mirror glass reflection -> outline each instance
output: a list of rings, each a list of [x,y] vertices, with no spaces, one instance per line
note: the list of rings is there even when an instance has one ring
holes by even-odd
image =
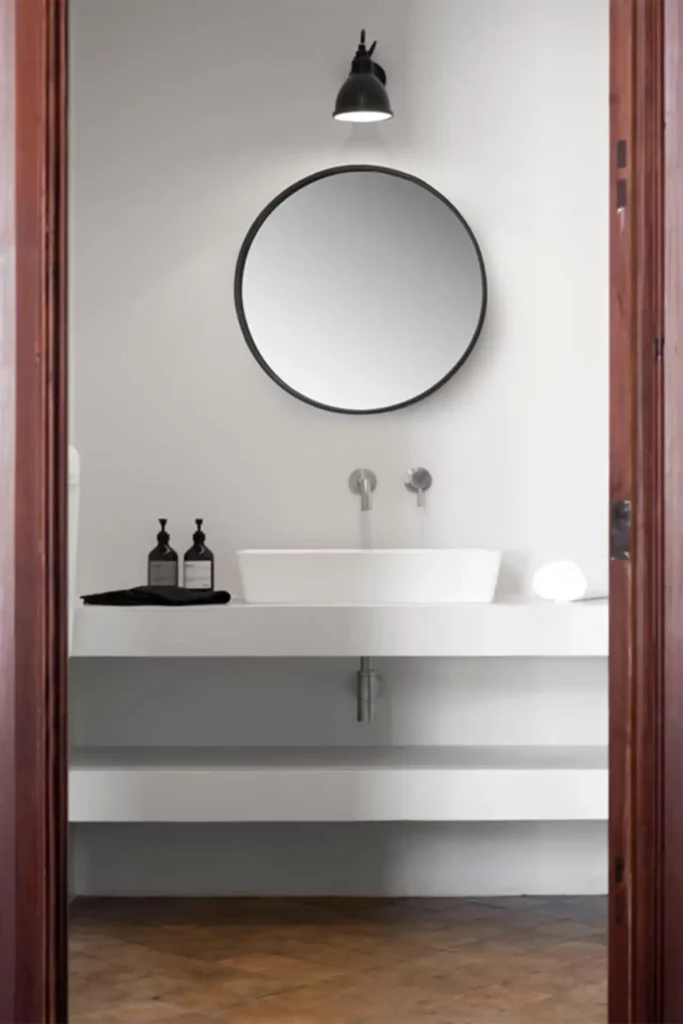
[[[380,167],[349,167],[335,168],[297,183],[273,201],[256,220],[242,247],[236,273],[236,303],[242,329],[255,357],[275,381],[302,400],[339,412],[382,412],[417,401],[445,383],[468,356],[480,331],[486,306],[486,282],[482,258],[475,237],[457,210],[445,198],[418,179]]]

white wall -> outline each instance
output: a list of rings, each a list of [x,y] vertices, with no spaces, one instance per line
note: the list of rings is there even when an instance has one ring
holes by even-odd
[[[410,465],[425,464],[436,478],[429,511],[429,544],[498,546],[507,552],[506,586],[515,586],[524,563],[552,555],[605,556],[607,514],[607,235],[608,41],[607,0],[181,0],[75,1],[71,9],[71,315],[75,435],[83,466],[79,574],[81,593],[142,582],[159,515],[168,516],[176,549],[188,547],[194,516],[203,515],[220,585],[239,592],[234,552],[244,546],[348,546],[358,543],[358,508],[345,486],[350,469],[363,464],[378,472],[373,528],[379,545],[415,544],[417,520],[402,480]],[[441,392],[417,406],[382,417],[342,417],[299,404],[264,376],[241,338],[232,302],[232,274],[241,239],[261,207],[291,181],[327,165],[365,161],[391,165],[423,176],[460,208],[481,242],[491,297],[485,329],[470,361]],[[369,731],[354,725],[349,665],[201,663],[80,663],[73,670],[72,730],[82,742],[215,742],[222,723],[226,742],[503,742],[598,742],[606,736],[606,672],[595,662],[391,663],[392,696]],[[331,107],[363,24],[378,41],[396,117],[384,125],[351,128],[331,121]],[[569,889],[588,889],[604,876],[604,830],[572,826],[585,855],[562,857]],[[439,865],[444,842],[458,849],[458,829],[410,833],[422,858],[408,890]],[[91,832],[77,837],[77,861],[101,848]],[[83,874],[83,886],[107,887],[105,870]],[[199,850],[216,851],[209,831],[196,835]],[[366,859],[371,857],[377,831],[362,831]],[[540,846],[548,866],[565,846]],[[234,874],[223,874],[222,889],[243,887]],[[527,892],[537,875],[527,856]],[[393,829],[383,848],[386,857],[400,830]],[[321,891],[335,889],[333,866]],[[243,839],[260,849],[256,831]]]
[[[349,659],[76,659],[72,664],[70,720],[71,742],[80,745],[146,745],[194,746],[375,745],[389,742],[398,745],[522,745],[527,744],[600,745],[607,740],[607,707],[604,659],[449,659],[377,658],[374,662],[381,678],[374,722],[360,725],[355,720],[355,675],[359,664]]]
[[[76,892],[113,895],[166,895],[204,896],[217,894],[346,895],[393,896],[560,895],[575,891],[596,895],[606,892],[604,860],[599,854],[606,841],[606,828],[600,823],[545,822],[541,823],[397,824],[123,825],[79,825],[71,863]]]

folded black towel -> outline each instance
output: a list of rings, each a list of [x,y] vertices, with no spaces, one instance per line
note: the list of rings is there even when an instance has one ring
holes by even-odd
[[[139,586],[133,588],[83,596],[82,601],[87,605],[126,606],[181,606],[227,604],[231,598],[229,592],[191,589],[169,586]]]

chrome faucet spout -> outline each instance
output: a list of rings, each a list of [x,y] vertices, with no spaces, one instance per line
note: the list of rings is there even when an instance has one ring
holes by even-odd
[[[367,512],[371,510],[372,506],[372,492],[376,489],[377,483],[377,478],[374,472],[368,469],[356,469],[351,475],[349,479],[349,487],[352,493],[360,496],[361,502],[361,511]]]
[[[371,511],[371,492],[368,479],[367,477],[363,477],[360,483],[361,511]]]

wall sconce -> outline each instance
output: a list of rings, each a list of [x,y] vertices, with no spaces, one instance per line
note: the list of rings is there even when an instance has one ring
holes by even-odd
[[[338,93],[333,116],[337,120],[350,122],[363,123],[387,120],[394,116],[386,89],[386,75],[383,68],[371,59],[377,44],[375,40],[368,50],[365,46],[366,32],[362,30],[359,45],[351,66],[350,74]]]

